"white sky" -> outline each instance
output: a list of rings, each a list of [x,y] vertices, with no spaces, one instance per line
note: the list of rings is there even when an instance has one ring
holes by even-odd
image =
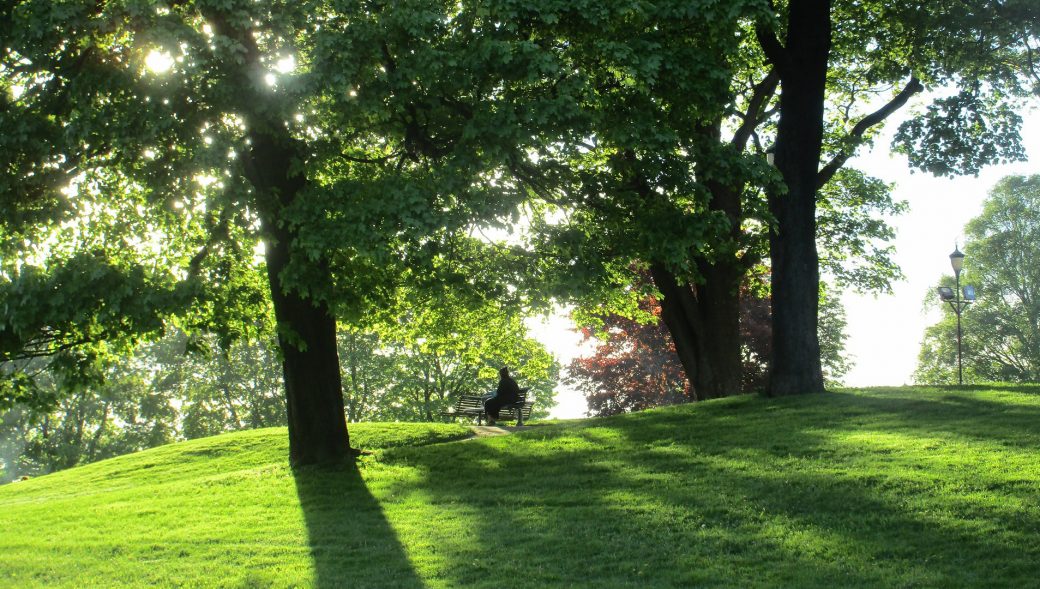
[[[848,318],[846,352],[853,358],[854,366],[844,380],[848,386],[874,386],[911,384],[924,328],[938,320],[938,308],[926,313],[925,298],[932,295],[942,275],[952,273],[948,257],[956,243],[963,244],[963,226],[981,212],[981,204],[994,184],[1002,177],[1013,174],[1027,175],[1040,173],[1040,114],[1036,110],[1023,112],[1024,124],[1023,135],[1029,162],[987,168],[977,177],[939,178],[923,173],[911,173],[904,157],[889,154],[890,139],[899,121],[891,121],[871,152],[864,150],[847,164],[895,185],[894,199],[908,201],[911,210],[890,221],[897,231],[895,260],[907,278],[895,284],[891,295],[861,295],[846,293],[842,298]],[[588,354],[591,350],[578,350],[580,340],[566,314],[561,312],[546,321],[532,320],[529,324],[535,337],[548,347],[565,367],[575,356]],[[562,385],[558,386],[557,405],[551,417],[568,418],[585,416],[586,408],[584,397]]]

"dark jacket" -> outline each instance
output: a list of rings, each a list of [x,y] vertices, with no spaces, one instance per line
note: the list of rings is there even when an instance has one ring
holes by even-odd
[[[519,386],[513,378],[509,376],[505,376],[500,378],[495,398],[499,400],[503,404],[513,403],[518,400],[521,393]]]

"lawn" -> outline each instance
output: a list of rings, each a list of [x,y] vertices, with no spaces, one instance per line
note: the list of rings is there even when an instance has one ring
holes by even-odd
[[[0,586],[356,587],[1036,587],[1040,567],[1040,387],[993,387],[974,389],[907,388],[855,390],[782,399],[746,396],[604,419],[538,423],[515,435],[458,442],[468,432],[459,425],[373,424],[350,426],[354,444],[372,450],[355,469],[290,471],[284,430],[258,430],[177,444],[0,487]]]

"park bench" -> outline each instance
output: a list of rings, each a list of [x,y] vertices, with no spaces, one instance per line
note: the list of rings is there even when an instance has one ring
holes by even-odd
[[[486,397],[475,395],[460,395],[454,406],[442,414],[453,418],[462,417],[476,418],[479,426],[487,419],[483,404]],[[505,405],[500,409],[498,421],[509,420],[515,420],[517,426],[522,426],[524,421],[529,420],[534,401],[527,401],[528,389],[524,387],[521,391],[517,401],[513,403]]]

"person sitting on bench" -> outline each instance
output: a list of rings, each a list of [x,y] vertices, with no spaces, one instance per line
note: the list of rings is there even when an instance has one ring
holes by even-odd
[[[510,375],[507,367],[504,367],[499,370],[500,380],[495,395],[484,402],[484,408],[488,418],[488,425],[494,425],[499,416],[500,409],[505,405],[517,402],[521,393],[519,386],[516,382]]]

